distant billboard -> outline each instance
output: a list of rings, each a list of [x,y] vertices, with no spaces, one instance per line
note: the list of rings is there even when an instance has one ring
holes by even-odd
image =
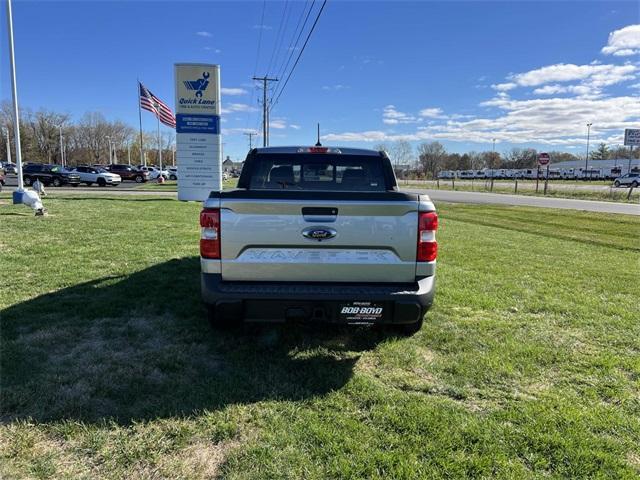
[[[625,129],[624,145],[631,146],[640,146],[640,129]]]

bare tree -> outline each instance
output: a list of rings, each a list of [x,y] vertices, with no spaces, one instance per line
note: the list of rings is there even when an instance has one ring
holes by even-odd
[[[436,141],[437,142],[423,143],[419,145],[418,150],[419,161],[425,174],[433,178],[437,178],[437,173],[442,167],[447,157],[446,151],[444,147],[441,143]]]

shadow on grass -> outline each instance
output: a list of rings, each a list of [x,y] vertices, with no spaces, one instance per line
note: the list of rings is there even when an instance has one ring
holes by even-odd
[[[371,348],[384,339],[384,333],[378,330],[328,326],[248,326],[234,332],[218,332],[211,330],[205,320],[199,292],[199,258],[187,258],[165,262],[127,276],[102,278],[67,288],[14,305],[2,312],[1,324],[2,360],[1,419],[3,423],[25,418],[37,421],[76,420],[95,422],[112,420],[125,425],[137,420],[194,414],[204,409],[215,410],[229,405],[271,400],[301,400],[328,393],[345,385],[361,352]]]

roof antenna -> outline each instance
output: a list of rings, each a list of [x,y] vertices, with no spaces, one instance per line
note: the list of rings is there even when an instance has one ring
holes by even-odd
[[[314,145],[318,147],[322,146],[321,142],[320,141],[320,125],[321,124],[317,123],[317,143]]]

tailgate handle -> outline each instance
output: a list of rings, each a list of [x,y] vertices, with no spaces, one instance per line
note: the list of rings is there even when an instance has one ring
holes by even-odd
[[[335,222],[338,214],[338,208],[334,207],[304,207],[301,209],[304,220],[310,222]]]

